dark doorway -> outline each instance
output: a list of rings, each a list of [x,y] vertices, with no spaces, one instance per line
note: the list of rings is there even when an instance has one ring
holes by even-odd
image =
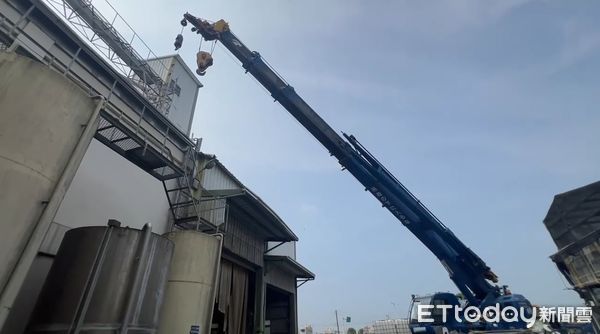
[[[269,285],[267,285],[266,292],[266,314],[265,319],[270,322],[270,334],[292,334],[291,325],[291,309],[290,305],[291,297],[290,293],[276,288]]]
[[[222,260],[219,284],[217,291],[217,296],[213,312],[211,334],[220,334],[224,333],[233,334],[238,334],[253,333],[255,301],[255,273],[227,260]]]

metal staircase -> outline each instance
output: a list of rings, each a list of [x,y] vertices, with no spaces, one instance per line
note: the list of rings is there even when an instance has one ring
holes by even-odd
[[[160,147],[162,152],[156,150],[141,136],[121,125],[118,119],[113,119],[107,115],[102,115],[95,138],[119,153],[138,166],[158,179],[162,181],[170,209],[172,226],[181,229],[191,229],[203,231],[214,229],[211,222],[201,218],[200,211],[200,199],[194,194],[199,187],[199,183],[196,178],[196,151],[194,147],[190,146],[187,151],[183,163],[176,162],[171,153],[165,146]]]
[[[196,155],[197,151],[191,147],[186,154],[184,165],[184,171],[182,175],[173,179],[163,181],[163,186],[166,193],[171,213],[172,226],[182,229],[192,229],[200,231],[205,231],[212,228],[211,224],[200,217],[200,198],[195,192],[199,189],[200,185],[196,177],[197,170],[196,165]]]

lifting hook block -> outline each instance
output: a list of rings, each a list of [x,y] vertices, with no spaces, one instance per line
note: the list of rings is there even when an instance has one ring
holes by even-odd
[[[179,50],[177,49],[181,48],[183,41],[183,36],[182,34],[178,34],[176,37],[174,44],[175,48],[175,50]]]

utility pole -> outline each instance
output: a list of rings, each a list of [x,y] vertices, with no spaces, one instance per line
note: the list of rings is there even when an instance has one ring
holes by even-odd
[[[338,317],[338,313],[336,309],[335,312],[336,319],[337,329],[337,334],[340,334],[339,321]]]

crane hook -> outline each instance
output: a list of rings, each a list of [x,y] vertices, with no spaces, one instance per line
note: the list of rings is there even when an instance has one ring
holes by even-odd
[[[201,76],[204,76],[207,69],[212,65],[213,65],[213,60],[212,55],[208,52],[203,51],[199,51],[197,54],[197,63],[198,69],[197,67],[196,73]]]
[[[176,37],[174,44],[175,48],[175,50],[179,50],[177,49],[181,48],[183,41],[183,36],[182,34],[178,34]]]

